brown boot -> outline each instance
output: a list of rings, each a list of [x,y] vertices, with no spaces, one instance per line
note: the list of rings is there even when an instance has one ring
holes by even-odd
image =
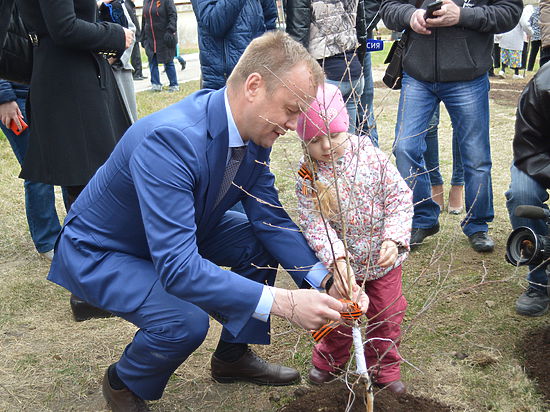
[[[148,408],[144,400],[140,398],[128,389],[116,390],[111,387],[108,376],[108,372],[106,371],[103,381],[102,388],[103,395],[107,402],[108,409],[112,410],[114,412],[151,412],[151,409]]]

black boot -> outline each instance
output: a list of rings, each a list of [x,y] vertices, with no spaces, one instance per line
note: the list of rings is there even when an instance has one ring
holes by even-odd
[[[79,322],[94,318],[105,318],[115,316],[109,312],[91,305],[73,294],[71,294],[70,300],[70,304],[73,315],[75,321]]]

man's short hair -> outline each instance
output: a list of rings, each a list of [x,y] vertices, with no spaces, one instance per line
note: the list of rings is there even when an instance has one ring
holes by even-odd
[[[281,80],[292,68],[301,63],[305,64],[310,71],[314,89],[317,90],[317,86],[324,83],[324,72],[318,63],[301,44],[293,39],[286,33],[280,30],[275,30],[266,33],[252,41],[248,46],[239,60],[227,81],[229,86],[244,82],[251,73],[259,73],[266,83],[266,87],[268,91],[273,91],[277,86],[281,84]]]

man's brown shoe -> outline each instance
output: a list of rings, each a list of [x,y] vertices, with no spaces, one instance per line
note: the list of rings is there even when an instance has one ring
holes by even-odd
[[[404,383],[400,380],[390,381],[392,382],[382,383],[375,383],[374,386],[381,389],[388,390],[396,395],[403,395],[407,393],[407,389]]]
[[[320,369],[314,366],[313,365],[309,372],[308,378],[311,384],[319,385],[333,381],[336,377],[336,376],[342,372],[339,368],[336,371],[332,372]]]
[[[300,380],[299,372],[295,369],[267,362],[254,353],[250,348],[241,358],[234,362],[226,362],[219,359],[213,355],[211,361],[211,374],[213,379],[220,383],[230,383],[238,381],[246,381],[261,385],[283,386],[298,383]]]
[[[108,373],[106,372],[103,380],[102,389],[103,395],[107,402],[108,408],[114,412],[150,412],[151,410],[147,406],[144,400],[140,398],[128,389],[116,390],[112,388],[109,382]]]

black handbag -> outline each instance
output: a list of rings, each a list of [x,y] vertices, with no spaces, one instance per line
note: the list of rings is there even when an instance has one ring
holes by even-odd
[[[391,89],[397,90],[402,88],[403,66],[403,61],[404,53],[408,39],[410,29],[404,31],[399,41],[394,41],[386,58],[384,63],[388,64],[383,79],[384,84]],[[424,0],[417,0],[415,6],[416,9],[420,8]]]
[[[400,40],[393,43],[384,63],[388,65],[382,80],[385,85],[391,89],[397,90],[401,89],[403,72],[403,56],[408,38],[408,31],[405,31],[402,35]]]
[[[9,0],[0,2],[7,7],[1,7],[2,13],[0,20],[0,79],[2,79],[24,84],[30,84],[32,69],[33,46],[27,30],[20,16],[14,0]]]

